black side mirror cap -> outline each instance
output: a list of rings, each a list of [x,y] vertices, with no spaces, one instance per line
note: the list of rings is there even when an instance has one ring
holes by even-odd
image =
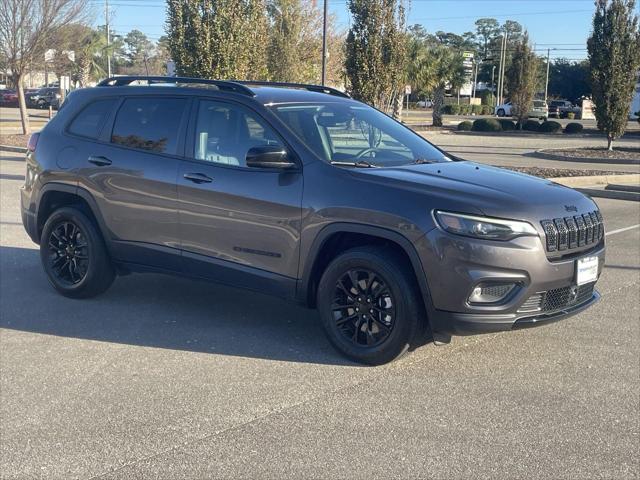
[[[246,159],[246,166],[253,168],[282,169],[291,169],[296,167],[296,163],[291,158],[290,154],[285,148],[281,146],[266,145],[262,146],[253,147],[247,152]]]

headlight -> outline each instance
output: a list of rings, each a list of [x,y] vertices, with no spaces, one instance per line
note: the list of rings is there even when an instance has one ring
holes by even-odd
[[[519,221],[476,216],[439,211],[435,211],[435,217],[441,228],[451,233],[475,238],[505,241],[521,236],[538,236],[538,233],[532,225],[526,222]]]

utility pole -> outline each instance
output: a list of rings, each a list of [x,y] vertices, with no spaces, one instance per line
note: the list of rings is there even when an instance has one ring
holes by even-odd
[[[323,23],[322,46],[322,73],[321,84],[324,86],[326,83],[326,67],[327,45],[327,24],[328,4],[328,0],[324,0],[323,5]]]
[[[500,56],[498,70],[498,75],[496,93],[495,91],[496,97],[496,101],[497,105],[502,105],[500,93],[501,91],[501,76],[503,60],[504,40],[504,35],[501,36],[500,52]]]
[[[550,69],[550,48],[548,48],[547,51],[546,79],[545,88],[545,102],[547,102],[548,94],[549,75]]]
[[[499,100],[498,104],[504,103],[503,93],[504,89],[504,79],[506,67],[506,55],[508,35],[505,31],[503,38],[501,53],[501,58],[499,74]]]
[[[105,10],[106,34],[107,56],[107,76],[111,78],[111,61],[109,49],[110,43],[110,38],[109,15],[109,11],[108,0],[105,0]]]

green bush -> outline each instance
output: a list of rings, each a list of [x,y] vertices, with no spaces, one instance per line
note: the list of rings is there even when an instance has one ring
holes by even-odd
[[[459,113],[462,115],[469,115],[471,110],[470,105],[466,104],[463,104],[459,105]]]
[[[491,132],[497,132],[502,130],[501,124],[495,119],[478,119],[473,122],[472,127],[472,131]]]
[[[537,120],[529,119],[525,121],[525,122],[522,129],[528,131],[539,131],[540,125],[540,124]]]
[[[539,127],[539,131],[545,133],[555,133],[559,132],[563,129],[562,128],[561,124],[555,121],[551,121],[547,120],[542,123]]]
[[[495,97],[491,91],[487,90],[485,90],[480,94],[481,96],[481,101],[482,105],[489,106],[495,106]]]
[[[483,109],[481,105],[472,105],[472,113],[476,115],[478,115],[482,114],[482,111]]]
[[[506,131],[515,130],[516,126],[515,122],[511,120],[507,119],[499,119],[498,122],[500,123],[502,131]]]
[[[573,112],[567,112],[566,117],[566,118],[571,120],[575,119],[575,113]]]
[[[450,105],[451,114],[455,115],[459,115],[460,113],[460,105],[455,104],[451,104],[453,105]]]
[[[581,123],[573,122],[568,124],[567,124],[564,130],[564,133],[569,134],[574,134],[579,133],[583,131],[583,126]]]
[[[468,131],[472,130],[472,127],[473,125],[471,121],[462,121],[464,122],[460,122],[457,126],[457,130],[462,131]]]
[[[494,111],[494,109],[492,106],[488,105],[482,105],[482,115],[492,115]]]

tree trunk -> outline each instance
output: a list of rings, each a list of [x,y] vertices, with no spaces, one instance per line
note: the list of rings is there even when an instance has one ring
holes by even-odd
[[[609,135],[607,137],[608,144],[607,147],[608,151],[613,151],[613,137]]]
[[[400,121],[402,115],[403,105],[404,95],[400,92],[395,95],[395,98],[393,104],[393,118],[399,121]]]
[[[443,123],[442,118],[442,112],[441,112],[444,102],[444,86],[438,86],[434,91],[432,120],[433,126],[438,127],[442,127]]]
[[[31,133],[29,120],[24,93],[23,79],[23,75],[19,74],[16,79],[19,106],[21,118],[22,134],[27,135]]]

